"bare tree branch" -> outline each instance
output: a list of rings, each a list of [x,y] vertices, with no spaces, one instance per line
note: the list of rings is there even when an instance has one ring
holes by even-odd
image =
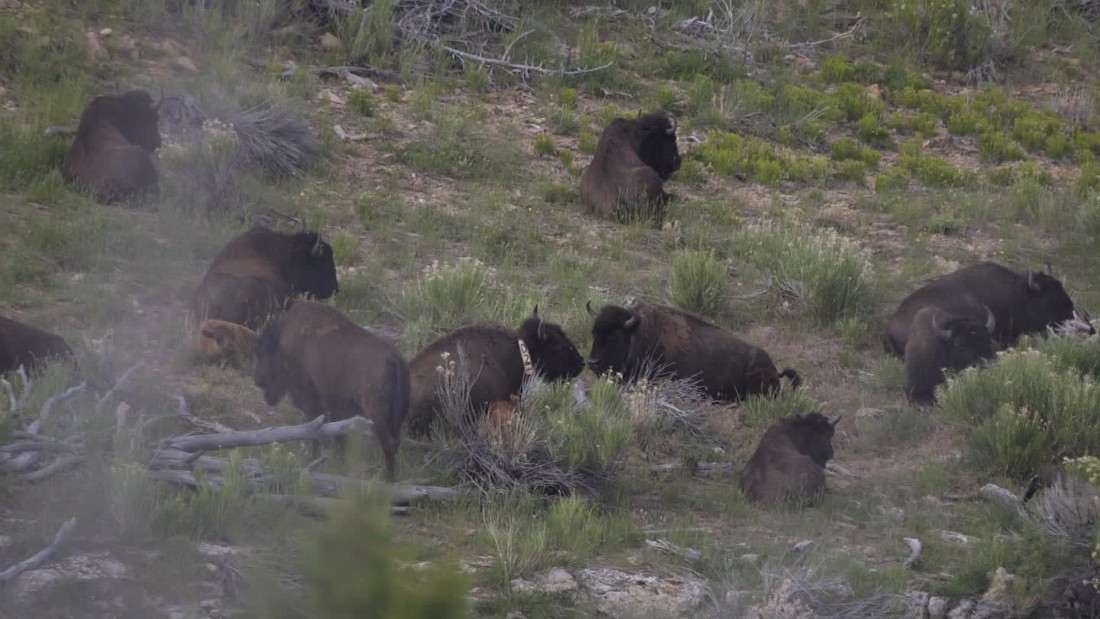
[[[323,416],[299,425],[268,428],[250,431],[232,431],[201,435],[188,435],[169,438],[162,441],[161,446],[189,452],[218,450],[244,446],[253,446],[297,440],[312,440],[329,438],[363,431],[373,422],[360,416],[325,424]]]
[[[178,415],[188,422],[202,429],[222,433],[230,433],[235,431],[233,429],[216,422],[201,419],[191,414],[187,405],[185,398],[181,395],[177,395],[173,397],[178,403]]]
[[[440,47],[445,51],[457,57],[489,66],[498,66],[513,71],[525,73],[535,73],[545,75],[578,75],[596,72],[610,67],[613,63],[609,62],[597,67],[555,71],[545,68],[540,65],[532,65],[513,63],[504,60],[476,55],[444,45]]]
[[[36,568],[48,560],[71,533],[75,527],[77,520],[73,516],[61,526],[50,545],[29,558],[10,567],[0,573],[0,583],[9,582],[20,574],[28,570]]]

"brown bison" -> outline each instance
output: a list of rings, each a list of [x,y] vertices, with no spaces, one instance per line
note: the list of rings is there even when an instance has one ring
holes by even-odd
[[[611,372],[619,374],[630,383],[650,372],[697,380],[708,395],[714,399],[736,401],[750,395],[774,395],[780,390],[780,377],[787,377],[795,389],[801,382],[798,373],[789,367],[779,372],[767,352],[742,340],[730,332],[706,321],[700,317],[670,306],[638,302],[630,308],[611,305],[604,306],[597,314],[588,303],[587,310],[595,319],[592,330],[593,342],[588,364],[596,374]]]
[[[268,324],[263,330],[257,343],[254,382],[263,391],[266,402],[273,407],[288,394],[308,421],[323,414],[328,422],[361,415],[371,420],[385,459],[387,476],[393,480],[396,472],[396,456],[400,441],[401,429],[409,404],[409,371],[406,361],[393,343],[358,326],[336,309],[320,302],[296,301],[284,316]]]
[[[158,112],[151,96],[143,90],[132,90],[120,96],[98,96],[82,112],[75,138],[64,158],[61,170],[66,181],[90,191],[96,199],[105,202],[128,199],[136,195],[157,190],[158,174],[151,155],[162,144],[158,128]]]
[[[741,473],[740,486],[747,498],[754,503],[769,505],[786,502],[805,506],[817,504],[825,491],[825,465],[834,455],[832,441],[839,418],[832,421],[820,413],[814,412],[807,414],[797,414],[774,422],[765,432],[752,456]]]
[[[914,316],[904,352],[906,379],[906,395],[916,404],[932,404],[935,400],[934,389],[945,381],[945,370],[956,372],[995,358],[998,347],[992,337],[995,329],[995,318],[991,310],[978,304],[987,315],[984,321],[949,313],[933,306],[923,308]]]
[[[255,228],[232,239],[215,258],[194,296],[193,309],[198,320],[217,319],[258,329],[268,316],[283,309],[295,295],[303,294],[310,298],[328,299],[339,291],[332,247],[315,232],[286,233],[260,228]]]
[[[584,370],[584,358],[558,324],[546,322],[536,309],[515,331],[497,323],[483,322],[460,327],[433,341],[410,361],[412,392],[408,421],[409,431],[421,437],[429,433],[431,423],[442,407],[440,390],[443,382],[443,374],[451,362],[458,364],[462,355],[467,362],[466,370],[471,378],[470,403],[475,412],[482,412],[493,402],[507,400],[520,392],[525,375],[535,373],[550,381],[573,378]]]
[[[889,320],[884,338],[884,348],[888,352],[903,358],[914,316],[924,307],[935,306],[947,313],[984,322],[986,318],[982,305],[986,306],[994,315],[996,326],[993,337],[1002,348],[1010,348],[1021,334],[1044,333],[1048,326],[1054,326],[1075,317],[1074,305],[1060,281],[1048,272],[1019,273],[997,263],[980,262],[941,277],[918,289],[905,298]]]
[[[0,316],[0,374],[17,370],[21,365],[29,373],[39,369],[41,363],[54,358],[70,358],[73,352],[61,337],[53,333]]]
[[[197,344],[200,354],[206,359],[212,361],[229,361],[235,368],[240,368],[251,362],[254,356],[254,346],[257,335],[254,331],[242,325],[214,319],[208,319],[201,322]]]
[[[663,183],[681,166],[681,157],[677,149],[675,124],[663,113],[655,113],[632,119],[616,118],[600,135],[593,159],[581,174],[581,193],[592,208],[603,216],[629,217],[653,212],[662,215],[669,196],[663,191]]]

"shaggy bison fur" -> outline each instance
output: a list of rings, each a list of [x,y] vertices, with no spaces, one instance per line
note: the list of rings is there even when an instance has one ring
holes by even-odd
[[[998,347],[992,337],[995,327],[995,320],[991,311],[983,307],[987,317],[984,321],[945,312],[937,307],[930,306],[921,309],[914,317],[904,352],[906,379],[906,395],[916,404],[932,404],[935,400],[935,388],[945,381],[945,370],[956,372],[995,358]]]
[[[61,337],[53,333],[0,316],[0,374],[16,370],[22,365],[28,373],[40,368],[41,363],[53,358],[70,358],[73,352]]]
[[[774,395],[780,390],[780,377],[787,377],[795,388],[802,382],[797,372],[789,368],[779,372],[767,352],[742,340],[730,332],[706,321],[698,316],[669,306],[638,302],[630,308],[611,305],[605,306],[597,313],[588,304],[587,309],[595,319],[592,330],[593,342],[588,364],[597,374],[611,372],[619,374],[628,382],[637,380],[650,372],[698,381],[707,394],[714,399],[735,401],[750,395]]]
[[[655,113],[632,119],[617,118],[601,132],[593,159],[581,174],[581,194],[594,210],[604,216],[628,217],[634,215],[653,212],[661,214],[668,199],[662,184],[681,166],[681,157],[677,149],[675,124],[663,113]]]
[[[200,324],[197,346],[203,358],[212,361],[227,361],[237,368],[241,368],[252,361],[254,354],[254,346],[257,335],[254,331],[242,325],[214,319],[207,319]]]
[[[760,504],[773,504],[787,502],[803,505],[812,505],[817,503],[825,491],[825,465],[834,455],[832,441],[839,418],[832,421],[820,413],[814,412],[807,414],[797,414],[774,422],[765,432],[752,456],[742,471],[740,482],[741,489],[750,501]]]
[[[215,258],[194,296],[193,310],[198,319],[215,319],[244,325],[254,329],[259,328],[267,317],[283,309],[296,294],[316,299],[328,299],[339,291],[332,247],[315,232],[285,233],[262,228],[255,228],[232,239]]]
[[[428,434],[432,420],[442,408],[441,389],[444,371],[450,362],[459,363],[461,357],[465,358],[467,371],[472,380],[470,388],[470,402],[474,413],[480,413],[493,402],[509,400],[510,396],[520,394],[525,372],[518,341],[523,342],[529,352],[534,371],[551,381],[574,378],[584,370],[584,358],[558,325],[546,322],[536,309],[515,331],[497,323],[481,322],[460,327],[433,341],[410,361],[412,397],[407,424],[411,433],[421,436]]]
[[[393,343],[356,325],[336,309],[319,302],[297,301],[287,313],[264,328],[257,343],[254,382],[263,391],[266,402],[273,407],[288,394],[308,421],[324,414],[327,422],[361,415],[371,420],[385,459],[387,476],[392,480],[396,473],[396,457],[400,441],[401,429],[409,404],[409,374],[407,362]]]
[[[61,171],[67,181],[91,192],[97,200],[104,202],[126,200],[139,194],[157,191],[158,174],[152,160],[152,153],[162,144],[158,128],[158,113],[151,96],[143,90],[133,90],[118,96],[99,96],[88,104],[81,115],[76,135],[63,160]]]

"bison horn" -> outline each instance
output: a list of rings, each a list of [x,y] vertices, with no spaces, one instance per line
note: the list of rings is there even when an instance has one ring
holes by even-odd
[[[1028,286],[1031,290],[1036,291],[1040,291],[1040,286],[1034,280],[1034,272],[1029,272],[1028,279]]]
[[[938,325],[938,312],[934,312],[932,318],[932,328],[937,338],[943,341],[950,341],[951,337],[951,331],[948,329],[941,329]]]
[[[1084,319],[1086,322],[1091,323],[1093,319],[1093,317],[1090,312],[1086,309],[1082,309]]]
[[[841,421],[842,417],[843,416],[839,416],[834,420],[829,421],[829,424],[834,427]]]
[[[988,306],[983,304],[983,308],[985,309],[987,318],[985,326],[989,334],[993,334],[996,325],[996,321],[995,317],[993,313]]]
[[[589,300],[586,304],[586,309],[590,316],[595,317],[597,316],[597,312],[592,308],[591,303]]]
[[[1050,261],[1049,260],[1044,262],[1047,269],[1047,274],[1049,275],[1053,275],[1052,270],[1052,265]]]
[[[678,126],[676,117],[671,117],[671,123],[670,127],[667,131],[667,135],[675,135]]]
[[[315,257],[320,257],[322,254],[322,247],[323,241],[320,233],[317,233],[315,244],[313,246],[310,251],[310,254]]]
[[[625,328],[630,329],[636,326],[639,322],[639,318],[637,314],[630,312],[632,316],[623,323]]]
[[[540,341],[546,341],[547,339],[545,328],[545,322],[544,320],[540,315],[537,332],[537,336]]]

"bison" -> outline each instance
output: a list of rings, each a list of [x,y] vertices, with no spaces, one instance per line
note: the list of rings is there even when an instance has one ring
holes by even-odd
[[[775,395],[780,387],[780,377],[787,377],[795,389],[802,382],[797,372],[789,367],[779,373],[767,352],[742,340],[730,332],[708,322],[696,315],[665,305],[638,303],[630,308],[611,305],[604,306],[597,314],[589,303],[586,307],[595,320],[592,330],[593,342],[588,364],[597,374],[615,372],[631,383],[653,369],[680,378],[697,380],[710,397],[720,400],[736,401],[750,395]]]
[[[985,305],[994,315],[996,326],[993,337],[1001,348],[1011,347],[1020,335],[1045,332],[1047,327],[1075,318],[1074,306],[1060,281],[1051,274],[1038,271],[1019,273],[997,263],[981,262],[963,268],[935,280],[915,291],[905,298],[889,320],[884,337],[884,348],[889,353],[903,357],[914,316],[924,307],[935,306],[948,313],[981,321],[985,320],[984,312],[980,306]]]
[[[906,395],[916,404],[932,404],[935,400],[934,389],[945,380],[944,370],[956,372],[995,358],[998,348],[992,337],[996,325],[995,317],[988,307],[982,307],[987,317],[984,321],[946,312],[937,307],[931,306],[923,308],[914,316],[904,352],[906,379]]]
[[[150,94],[142,90],[133,90],[118,96],[98,96],[87,105],[81,116],[75,138],[64,158],[61,170],[66,181],[89,191],[100,202],[126,200],[142,193],[157,191],[158,175],[151,155],[162,144],[158,128],[158,111]]]
[[[328,299],[339,291],[332,247],[315,232],[284,233],[262,228],[254,228],[232,239],[215,258],[194,296],[193,309],[198,320],[217,319],[258,329],[267,317],[284,308],[293,296],[301,294],[313,299]]]
[[[41,363],[54,358],[68,358],[72,356],[72,350],[59,335],[0,316],[0,374],[16,370],[22,365],[29,373],[39,369]]]
[[[310,301],[296,301],[284,316],[271,322],[263,329],[257,343],[254,382],[263,391],[266,402],[274,407],[288,394],[308,421],[324,414],[327,422],[361,415],[371,420],[384,456],[387,476],[392,480],[396,473],[396,456],[400,441],[401,427],[408,409],[410,389],[408,364],[393,343],[356,325],[338,310],[322,303]]]
[[[544,321],[536,306],[531,316],[524,320],[517,330],[492,322],[475,323],[460,327],[434,340],[410,361],[412,393],[408,419],[409,432],[419,436],[427,436],[432,421],[442,409],[443,374],[450,362],[460,362],[460,356],[465,358],[466,370],[471,378],[470,403],[475,412],[481,412],[493,402],[510,400],[510,396],[519,394],[525,375],[537,373],[544,378],[551,381],[573,378],[582,372],[585,364],[581,354],[559,325]]]
[[[239,368],[250,362],[254,356],[254,345],[257,335],[254,331],[242,325],[215,319],[207,319],[200,324],[197,346],[202,356],[211,361],[229,361],[234,367]]]
[[[595,211],[604,216],[629,217],[651,212],[662,214],[669,196],[663,191],[663,183],[682,165],[676,142],[676,125],[664,113],[655,113],[632,119],[616,118],[600,135],[593,159],[581,174],[581,192],[584,198]]]
[[[798,414],[778,420],[768,427],[753,454],[741,473],[740,486],[746,497],[754,503],[769,505],[786,502],[805,506],[817,504],[825,491],[825,465],[834,455],[832,441],[839,418],[831,421],[819,412]]]

